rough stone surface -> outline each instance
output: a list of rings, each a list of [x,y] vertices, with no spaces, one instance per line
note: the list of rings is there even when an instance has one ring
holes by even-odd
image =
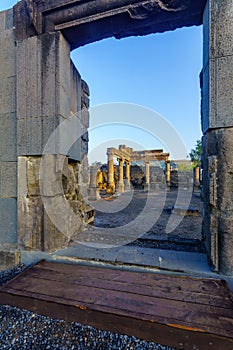
[[[70,63],[69,54],[69,46],[65,55],[63,47],[65,40],[58,32],[51,34],[45,34],[37,37],[33,37],[18,43],[17,48],[17,61],[20,63],[17,66],[17,73],[18,79],[17,83],[18,95],[18,118],[49,116],[61,115],[65,116],[69,115],[69,108],[67,98],[67,94],[64,99],[62,93],[66,91],[69,93],[69,79],[64,80],[65,71],[69,70]],[[32,88],[28,91],[28,85]],[[63,106],[65,102],[66,107]]]
[[[207,249],[209,257],[215,269],[219,268],[221,272],[229,274],[232,273],[233,228],[230,218],[233,216],[233,205],[232,201],[233,185],[233,164],[232,153],[228,151],[233,149],[233,128],[211,130],[203,137],[203,148],[204,152],[203,157],[207,158],[208,162],[204,163],[203,174],[203,188],[204,210],[203,233],[207,239]]]
[[[16,75],[16,64],[15,57],[16,51],[14,41],[14,36],[12,28],[11,30],[3,31],[0,30],[0,44],[1,48],[0,53],[0,75],[1,79],[6,77],[8,78]]]
[[[18,155],[41,155],[50,137],[54,131],[64,119],[61,117],[43,117],[37,118],[32,117],[18,120]],[[53,140],[50,144],[56,152],[62,151],[61,142],[61,137],[58,131],[53,138]]]
[[[233,25],[233,15],[232,8],[233,10],[233,5],[231,0],[221,0],[215,1],[211,0],[210,3],[210,10],[211,16],[210,23],[211,21],[210,36],[210,52],[211,56],[216,57],[224,57],[228,56],[233,55],[233,33],[232,29]]]
[[[87,132],[89,114],[85,115],[85,126],[81,115],[82,102],[82,96],[87,94],[88,86],[82,81],[79,73],[70,59],[70,45],[60,32],[52,32],[29,36],[17,41],[17,101],[19,170],[18,175],[18,193],[19,243],[21,247],[31,250],[44,250],[49,251],[66,246],[74,234],[78,234],[87,220],[87,214],[91,211],[84,201],[79,185],[84,182],[79,179],[79,172],[82,167],[77,161],[81,162],[87,154],[87,140],[80,137],[70,150],[66,147],[72,137]],[[66,126],[62,130],[60,126],[65,119],[77,115],[78,121],[73,129],[68,131]],[[23,24],[23,12],[27,13],[26,4],[21,3],[22,16],[21,20]],[[42,157],[46,144],[50,140],[49,146],[46,150],[46,156]],[[85,90],[82,94],[82,85]],[[51,135],[54,135],[51,143]],[[40,178],[43,179],[40,185]]]
[[[19,155],[18,160],[18,184],[17,188],[18,192],[18,198],[26,198],[28,194],[27,177],[27,157],[20,157]]]
[[[232,275],[233,267],[233,215],[233,211],[221,213],[219,220],[219,269],[227,275]]]
[[[67,78],[67,71],[70,71],[69,45],[60,33],[52,33],[30,38],[19,42],[17,46],[17,105],[18,131],[18,155],[41,155],[45,145],[52,133],[62,121],[70,116],[70,98],[71,92],[69,74]]]
[[[9,267],[18,265],[20,262],[20,251],[9,246],[0,245],[0,270],[4,270],[8,268]]]
[[[137,0],[131,1],[127,0],[101,1],[94,1],[92,5],[78,1],[66,1],[65,3],[61,0],[55,0],[47,2],[42,1],[38,3],[37,12],[32,16],[26,4],[22,3],[17,4],[14,8],[15,23],[17,40],[24,38],[30,35],[41,33],[43,28],[39,25],[37,20],[41,17],[45,24],[44,29],[49,32],[56,30],[62,30],[73,49],[85,44],[113,36],[120,38],[135,35],[143,35],[171,30],[185,26],[197,25],[202,23],[202,14],[206,0],[188,1],[183,7],[183,1],[181,0],[170,2],[166,0],[154,1],[150,0],[144,1]]]
[[[68,166],[68,161],[66,157],[61,155],[51,155],[47,154],[42,157],[42,160],[40,156],[36,163],[36,172],[38,180],[37,187],[38,191],[43,196],[50,197],[54,197],[63,194],[62,179],[62,174],[63,170],[67,175],[67,169],[64,168]],[[42,181],[39,189],[39,173]]]
[[[220,127],[226,127],[233,126],[233,97],[232,93],[233,89],[233,54],[230,56],[223,57],[216,60],[216,71],[215,69],[216,79],[216,111],[215,122],[213,127],[217,126]],[[232,13],[233,11],[233,4],[232,6]]]
[[[16,199],[17,195],[17,165],[16,142],[17,134],[16,111],[16,51],[13,26],[13,10],[0,12],[0,78],[1,82],[0,87],[0,121],[1,125],[0,132],[0,215],[0,265],[6,265],[15,264],[16,260],[16,256],[12,248],[4,248],[4,252],[1,245],[15,245],[17,242],[17,203]]]
[[[8,198],[12,198],[17,197],[17,163],[15,162],[0,162],[0,193],[1,197]]]
[[[7,243],[12,244],[16,244],[17,242],[17,202],[16,198],[0,198],[0,212],[1,216],[0,225],[0,240],[1,244]]]
[[[69,45],[63,36],[58,33],[50,33],[29,38],[19,42],[17,48],[17,60],[19,63],[17,67],[17,104],[18,130],[18,155],[41,155],[48,140],[54,130],[66,119],[72,115],[78,115],[80,123],[77,122],[76,129],[71,131],[76,135],[80,135],[69,151],[69,158],[80,162],[87,151],[86,141],[82,137],[87,131],[89,114],[85,114],[85,123],[83,118],[81,112],[82,104],[82,84],[87,91],[87,84],[82,83],[80,75],[70,59],[70,49]],[[68,141],[64,139],[70,137],[70,135],[62,135],[57,132],[55,142],[55,152],[66,155],[62,145]],[[70,75],[66,73],[70,71]]]
[[[203,194],[204,204],[202,232],[206,240],[207,253],[214,270],[227,274],[233,274],[232,262],[233,236],[232,224],[230,218],[233,214],[233,203],[232,199],[233,187],[233,167],[232,152],[233,146],[232,142],[233,134],[233,98],[232,94],[233,86],[233,14],[233,4],[231,0],[221,1],[207,0],[203,18],[204,24],[204,45],[203,70],[201,74],[202,102],[202,129],[204,133],[203,142]]]
[[[0,110],[0,114],[13,113],[15,112],[15,102],[16,104],[15,95],[15,78],[14,76],[12,77],[3,78],[1,79],[0,92],[1,99]]]
[[[42,201],[40,197],[33,197],[29,198],[24,198],[18,199],[18,243],[20,248],[37,250],[43,250],[43,210]]]
[[[16,149],[17,146],[16,143],[17,132],[16,127],[16,115],[15,113],[12,113],[8,114],[1,114],[0,117],[1,128],[0,129],[0,138],[1,142],[0,153],[1,161],[15,162],[17,160]]]
[[[204,133],[210,128],[233,127],[233,122],[232,112],[233,110],[233,99],[232,95],[233,85],[233,29],[233,5],[231,0],[225,0],[216,1],[208,0],[204,13],[204,47],[203,70],[203,87],[202,95],[203,99],[202,122],[202,129]]]
[[[79,233],[90,218],[86,215],[91,209],[85,202],[83,196],[82,184],[84,180],[81,177],[82,165],[75,162],[69,163],[67,157],[60,155],[47,155],[42,161],[42,157],[19,157],[19,168],[21,172],[27,179],[19,181],[20,186],[18,192],[19,196],[18,201],[18,241],[20,247],[29,250],[40,250],[51,251],[59,248],[66,247],[70,240]]]

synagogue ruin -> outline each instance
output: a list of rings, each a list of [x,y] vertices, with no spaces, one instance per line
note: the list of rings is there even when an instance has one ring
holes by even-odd
[[[168,185],[170,182],[170,167],[169,154],[162,151],[164,150],[151,150],[135,151],[131,148],[124,145],[120,145],[118,149],[114,148],[107,148],[107,190],[109,193],[113,193],[116,191],[120,193],[127,191],[131,188],[131,184],[132,180],[131,175],[131,163],[136,162],[142,163],[145,168],[145,180],[143,184],[143,189],[148,190],[151,184],[150,177],[150,162],[153,161],[159,162],[160,161],[164,161],[166,165],[166,180]],[[100,181],[97,179],[98,173],[103,179],[103,174],[99,174],[99,166],[92,166],[90,169],[91,177],[90,175],[89,195],[89,199],[95,200],[99,198],[99,186],[104,180]],[[116,182],[114,167],[114,157],[116,157],[118,162],[118,173],[117,180]],[[157,179],[152,183],[155,185]],[[160,183],[160,181],[156,183]]]
[[[107,149],[107,165],[99,163],[89,166],[88,199],[92,201],[100,199],[100,191],[108,194],[121,193],[128,191],[132,188],[142,189],[145,191],[157,191],[161,189],[166,189],[166,191],[177,188],[200,188],[200,167],[196,166],[192,169],[190,161],[186,160],[169,160],[169,153],[165,153],[162,149],[136,151],[125,145],[119,145],[118,149],[112,147]],[[179,172],[179,165],[186,165],[188,171]],[[114,161],[116,159],[116,165]]]
[[[233,275],[233,158],[232,154],[233,144],[233,45],[233,4],[232,0],[145,0],[81,1],[77,0],[21,0],[12,9],[0,13],[0,74],[1,80],[0,91],[1,149],[0,166],[1,172],[0,205],[0,265],[7,266],[18,264],[22,250],[41,251],[50,251],[67,245],[73,234],[79,232],[88,220],[91,220],[92,210],[85,201],[85,194],[80,192],[80,185],[87,186],[87,154],[89,115],[89,90],[70,58],[70,52],[76,48],[112,36],[118,39],[130,36],[164,32],[186,26],[203,25],[203,68],[201,74],[201,84],[202,104],[201,108],[203,139],[203,196],[204,206],[202,230],[207,250],[207,257],[213,270],[226,275]],[[39,165],[42,159],[45,145],[60,123],[75,115],[79,121],[77,131],[81,135],[75,144],[66,152],[59,147],[49,155],[44,178],[53,179],[53,186],[49,190],[40,186]],[[66,202],[76,215],[73,221],[64,215],[62,219],[68,223],[67,232],[61,232],[49,218],[42,203],[47,202],[59,220],[61,208],[55,204],[57,198]],[[129,173],[124,183],[122,176],[122,166],[124,161],[129,166],[128,150],[120,150],[125,157],[119,157],[120,174],[119,191],[128,186]],[[113,150],[109,152],[109,183],[113,185],[111,169],[111,154],[117,151]],[[61,136],[57,135],[55,144],[59,146]],[[167,181],[169,181],[169,162],[167,162]]]

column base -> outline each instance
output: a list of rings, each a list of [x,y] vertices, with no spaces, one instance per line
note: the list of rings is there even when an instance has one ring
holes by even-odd
[[[106,190],[106,193],[109,194],[113,195],[114,194],[116,189],[115,188],[115,183],[109,183]]]
[[[99,193],[99,189],[95,187],[93,188],[88,188],[88,200],[93,201],[97,200],[101,198]]]
[[[117,192],[122,193],[124,192],[124,183],[118,183],[117,186]]]
[[[129,191],[130,189],[130,183],[127,178],[126,180],[125,178],[124,183],[124,191]]]
[[[150,184],[146,184],[148,183],[144,184],[144,188],[143,188],[145,192],[146,192],[150,190]]]

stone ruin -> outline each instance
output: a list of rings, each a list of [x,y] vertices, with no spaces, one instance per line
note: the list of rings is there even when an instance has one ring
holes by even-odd
[[[100,170],[100,165],[96,165],[90,169],[91,174],[90,179],[89,193],[92,198],[98,199],[99,195],[98,194],[100,188],[105,188],[106,192],[112,194],[116,191],[120,193],[129,190],[131,186],[147,190],[151,189],[156,186],[160,186],[164,184],[170,185],[170,162],[168,153],[164,153],[162,149],[154,150],[150,150],[136,151],[125,145],[119,145],[118,149],[112,147],[107,149],[107,166],[103,168],[103,171]],[[162,162],[165,164],[166,170],[165,172],[160,166],[152,166],[151,162]],[[114,165],[114,157],[118,160],[118,165]]]
[[[233,45],[233,0],[135,0],[91,1],[81,2],[77,0],[21,0],[12,9],[0,13],[0,69],[1,83],[0,87],[1,151],[0,165],[1,173],[0,204],[0,223],[1,265],[9,265],[18,263],[21,249],[44,250],[51,250],[67,244],[69,234],[65,238],[47,218],[40,199],[44,195],[38,192],[38,162],[42,156],[45,143],[61,121],[81,110],[83,106],[88,107],[88,89],[70,60],[70,51],[82,45],[113,36],[117,38],[163,32],[186,26],[199,25],[203,24],[203,69],[201,75],[203,150],[203,189],[204,209],[202,230],[206,243],[208,259],[213,270],[229,275],[233,274],[233,150]],[[62,161],[65,168],[67,189],[66,198],[77,213],[81,227],[88,210],[83,203],[79,192],[81,165],[86,153],[87,137],[84,133],[78,145],[73,147],[72,152],[59,152],[51,155],[50,176],[56,181],[61,171],[58,165]],[[88,114],[85,107],[86,114],[79,115],[80,129],[88,129]],[[55,193],[50,198],[52,204]],[[59,190],[56,196],[62,196]]]
[[[169,160],[169,153],[164,153],[162,149],[137,151],[125,145],[119,145],[118,149],[112,147],[107,149],[107,164],[98,163],[89,167],[89,179],[88,184],[89,200],[100,200],[100,192],[103,194],[113,194],[116,192],[123,192],[127,191],[132,187],[136,189],[142,189],[146,191],[156,191],[160,189],[164,189],[193,188],[201,188],[200,177],[200,167],[196,166],[192,171],[191,162],[187,160]],[[185,165],[187,169],[180,171],[180,165]]]

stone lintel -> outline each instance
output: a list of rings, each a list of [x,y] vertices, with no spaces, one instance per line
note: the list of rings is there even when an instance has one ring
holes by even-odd
[[[73,49],[85,44],[93,42],[109,37],[114,36],[118,38],[137,35],[143,35],[173,30],[185,26],[199,25],[202,24],[202,17],[206,0],[187,1],[179,0],[171,3],[164,0],[159,1],[147,0],[121,0],[103,1],[93,0],[90,7],[90,1],[81,2],[78,0],[54,0],[48,1],[32,0],[18,2],[14,7],[14,23],[16,30],[16,39],[19,40],[42,32],[58,30],[63,32]]]

